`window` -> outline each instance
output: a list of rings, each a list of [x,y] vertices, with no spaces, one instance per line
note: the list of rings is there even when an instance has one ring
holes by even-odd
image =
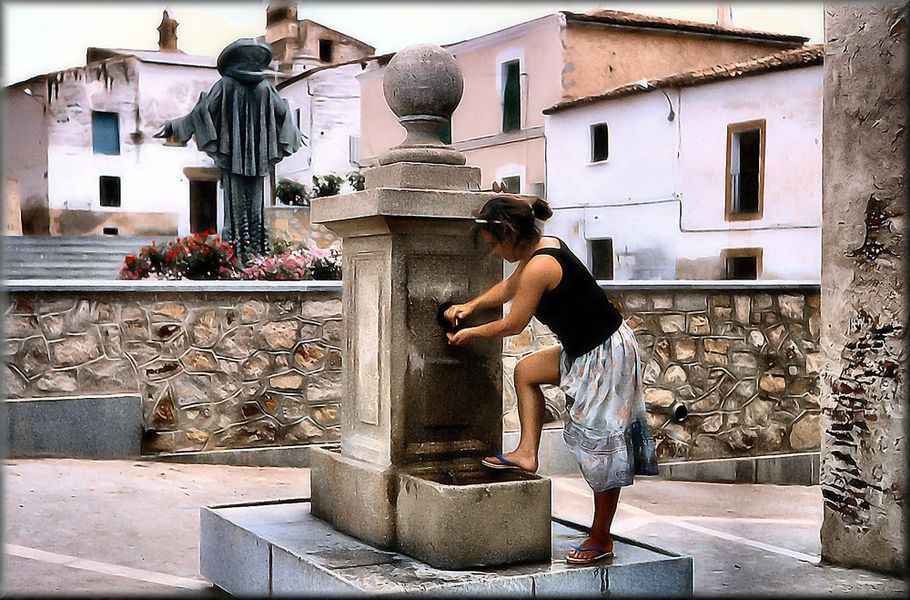
[[[542,199],[546,199],[546,188],[544,182],[537,182],[532,185],[532,194]]]
[[[763,206],[765,127],[766,121],[764,119],[728,125],[727,132],[726,206],[726,220],[748,220],[761,218]]]
[[[761,272],[762,248],[736,248],[722,250],[722,255],[724,266],[724,275],[725,279],[743,280],[756,280]]]
[[[595,124],[590,126],[591,144],[591,162],[598,162],[607,160],[609,152],[608,137],[608,128],[606,123]]]
[[[92,111],[92,137],[93,151],[95,154],[120,155],[119,121],[118,113]]]
[[[323,62],[332,62],[333,48],[333,43],[331,40],[321,39],[319,41],[319,60]]]
[[[517,60],[507,62],[502,65],[503,74],[503,114],[502,131],[506,132],[520,129],[521,104],[520,99],[520,62]]]
[[[501,180],[502,186],[502,192],[512,194],[521,194],[521,180],[520,176],[512,176],[510,177],[505,177]]]
[[[613,242],[611,238],[590,240],[591,269],[593,275],[596,280],[611,280],[614,278],[613,263]]]
[[[105,207],[121,207],[121,182],[120,177],[110,176],[101,176],[99,179],[99,190],[100,206]]]
[[[295,122],[298,129],[301,129],[301,110],[302,109],[298,108],[294,111],[295,118]]]

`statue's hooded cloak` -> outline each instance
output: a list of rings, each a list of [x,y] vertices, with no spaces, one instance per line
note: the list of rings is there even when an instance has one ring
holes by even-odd
[[[224,238],[231,242],[241,259],[245,261],[251,252],[262,254],[269,250],[269,241],[262,209],[263,201],[263,178],[269,175],[269,167],[298,150],[302,143],[302,135],[293,120],[288,102],[278,94],[265,78],[272,58],[272,47],[262,39],[244,38],[227,45],[218,57],[217,66],[222,78],[215,83],[207,94],[203,91],[191,112],[183,117],[170,121],[170,133],[182,144],[194,136],[198,148],[210,156],[221,170],[225,209]]]

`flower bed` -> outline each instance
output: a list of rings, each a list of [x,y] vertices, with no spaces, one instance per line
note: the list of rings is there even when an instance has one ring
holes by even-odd
[[[184,238],[178,238],[161,245],[154,242],[150,245],[142,247],[137,254],[126,256],[119,277],[128,280],[153,279],[197,279],[202,280],[225,279],[287,281],[310,280],[341,280],[341,266],[340,251],[329,249],[294,247],[292,243],[276,239],[273,253],[265,256],[253,255],[246,265],[241,265],[232,247],[218,236],[205,233],[197,233]]]

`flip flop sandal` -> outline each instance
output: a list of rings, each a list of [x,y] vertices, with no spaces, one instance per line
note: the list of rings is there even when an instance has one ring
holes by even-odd
[[[613,551],[606,551],[598,547],[588,547],[582,548],[576,545],[574,549],[576,553],[582,552],[593,551],[600,553],[595,556],[587,558],[579,558],[570,556],[566,556],[565,560],[567,564],[582,565],[589,565],[602,560],[613,557]]]
[[[482,465],[491,469],[498,470],[515,470],[524,471],[524,469],[510,462],[502,454],[493,454],[494,457],[501,462],[497,463],[489,461],[485,459],[480,460]]]

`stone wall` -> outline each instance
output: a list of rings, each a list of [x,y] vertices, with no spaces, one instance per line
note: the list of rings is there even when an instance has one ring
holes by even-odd
[[[606,291],[634,330],[642,350],[643,379],[650,423],[657,440],[658,456],[663,459],[694,459],[749,456],[796,451],[817,451],[819,447],[819,404],[817,379],[821,360],[818,348],[820,316],[818,286],[718,287],[712,282],[700,282],[698,287],[611,285]],[[504,429],[517,430],[518,421],[512,375],[518,359],[555,342],[555,337],[535,319],[520,335],[504,340]],[[564,412],[564,396],[556,387],[546,391],[549,421],[557,421]],[[689,417],[680,425],[661,412],[679,400],[689,410]]]
[[[49,397],[140,393],[143,402],[144,426],[143,452],[156,452],[336,442],[339,438],[339,421],[342,329],[339,290],[303,293],[288,290],[263,293],[225,292],[12,292],[4,318],[6,334],[4,380],[8,397]]]
[[[310,207],[298,207],[277,205],[268,207],[265,210],[269,234],[272,239],[279,239],[302,243],[305,247],[330,248],[336,248],[341,249],[341,239],[330,230],[322,225],[310,223]]]
[[[854,2],[826,5],[825,30],[823,240],[824,331],[820,342],[824,358],[821,390],[823,402],[821,477],[824,511],[821,533],[822,558],[830,562],[898,573],[905,567],[905,432],[903,428],[907,381],[905,283],[906,279],[904,174],[906,166],[907,86],[906,63],[907,4]]]
[[[134,282],[113,282],[103,291],[32,291],[13,289],[6,315],[7,392],[11,398],[140,393],[143,397],[146,434],[143,451],[154,452],[337,442],[341,391],[341,307],[339,284],[226,282],[214,284],[175,282],[150,283],[143,294]],[[819,449],[817,370],[818,366],[818,286],[732,288],[699,281],[698,287],[613,285],[607,292],[628,318],[641,344],[647,402],[661,457],[680,459],[754,455]],[[534,320],[522,334],[504,340],[505,430],[518,428],[512,374],[518,359],[557,340]],[[671,422],[658,411],[677,400],[686,403],[691,415],[682,425]],[[558,389],[547,390],[552,422],[565,410]],[[167,291],[179,283],[185,291]]]

